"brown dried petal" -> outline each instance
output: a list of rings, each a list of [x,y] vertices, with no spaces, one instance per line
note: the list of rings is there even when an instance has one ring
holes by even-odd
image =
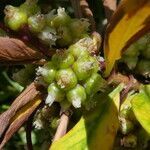
[[[37,51],[32,49],[25,44],[25,43],[20,40],[12,38],[6,37],[0,37],[0,62],[4,63],[5,62],[16,62],[33,61],[38,60],[45,57],[44,56],[42,53],[41,53]]]
[[[27,121],[30,116],[39,105],[41,103],[41,99],[35,99],[33,100],[28,103],[18,111],[16,115],[12,118],[12,122],[8,128],[4,136],[0,145],[0,149],[2,149],[2,148],[6,143],[12,136],[22,125],[23,123]]]
[[[11,121],[12,117],[14,117],[18,110],[24,106],[31,101],[35,99],[35,98],[41,94],[39,90],[38,92],[37,85],[36,87],[35,83],[31,83],[16,99],[12,104],[9,109],[2,114],[0,116],[0,139],[4,133],[6,129],[9,125]]]

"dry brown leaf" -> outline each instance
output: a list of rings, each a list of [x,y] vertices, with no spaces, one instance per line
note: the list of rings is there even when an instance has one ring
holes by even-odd
[[[9,125],[11,121],[11,120],[16,114],[18,110],[27,104],[31,101],[35,99],[35,98],[41,94],[39,90],[38,90],[36,85],[34,84],[36,83],[31,83],[16,99],[12,104],[9,109],[2,114],[0,116],[0,124],[1,122],[0,129],[0,139]]]
[[[29,102],[19,110],[17,112],[15,116],[11,119],[11,123],[6,132],[5,135],[4,135],[0,145],[0,148],[1,150],[6,143],[13,135],[28,119],[30,116],[35,110],[39,105],[41,103],[41,99],[36,98],[36,99],[33,100]]]
[[[0,62],[4,63],[5,62],[21,62],[30,61],[34,61],[44,58],[44,55],[41,53],[37,51],[32,49],[26,45],[23,41],[17,39],[6,37],[0,37]]]

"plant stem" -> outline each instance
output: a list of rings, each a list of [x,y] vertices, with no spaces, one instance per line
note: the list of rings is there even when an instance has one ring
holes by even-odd
[[[61,116],[59,125],[57,129],[56,133],[54,137],[53,142],[58,140],[63,136],[66,134],[69,121],[69,115],[66,115],[64,112]]]

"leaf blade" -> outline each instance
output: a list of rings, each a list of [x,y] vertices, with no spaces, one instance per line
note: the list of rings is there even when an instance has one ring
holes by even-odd
[[[148,0],[123,0],[111,20],[106,32],[106,35],[104,43],[104,51],[106,63],[106,68],[105,75],[108,76],[112,69],[115,63],[115,61],[121,58],[121,55],[124,49],[128,47],[128,46],[139,38],[143,35],[150,30],[150,1]]]

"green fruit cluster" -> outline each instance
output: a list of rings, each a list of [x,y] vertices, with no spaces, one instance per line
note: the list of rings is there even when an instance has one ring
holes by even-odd
[[[138,74],[140,74],[146,77],[146,78],[150,78],[150,33],[148,33],[145,35],[136,42],[133,44],[124,52],[122,60],[125,64],[126,63],[129,68],[129,69],[133,70]]]
[[[39,67],[38,71],[38,75],[40,73],[43,79],[48,85],[48,95],[45,103],[50,105],[55,101],[59,102],[61,106],[65,109],[70,108],[71,104],[76,108],[80,108],[81,106],[86,104],[88,98],[90,98],[103,88],[105,82],[102,77],[98,74],[99,68],[99,63],[96,57],[90,55],[90,54],[86,48],[81,46],[82,45],[76,44],[72,45],[66,50],[58,51],[53,55],[51,60],[42,67]]]
[[[5,24],[11,29],[15,31],[18,31],[23,25],[27,24],[29,28],[30,31],[34,34],[45,44],[49,46],[55,45],[57,43],[59,46],[64,47],[69,45],[73,43],[83,37],[86,37],[89,25],[88,21],[85,19],[73,19],[66,13],[64,8],[58,8],[57,13],[54,9],[46,14],[42,14],[41,10],[42,9],[38,6],[37,1],[27,0],[23,4],[18,7],[16,7],[9,5],[6,6],[4,11],[5,13]]]

